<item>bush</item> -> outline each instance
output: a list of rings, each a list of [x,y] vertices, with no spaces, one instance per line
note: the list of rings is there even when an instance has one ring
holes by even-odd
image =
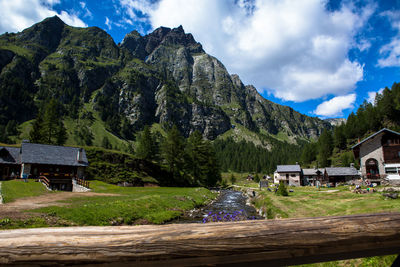
[[[232,172],[230,179],[231,183],[232,184],[236,183],[236,178]]]
[[[277,191],[277,195],[284,196],[288,196],[288,192],[286,187],[283,181],[280,181],[280,183]]]
[[[254,178],[254,180],[257,184],[258,183],[260,182],[260,178],[257,172]]]

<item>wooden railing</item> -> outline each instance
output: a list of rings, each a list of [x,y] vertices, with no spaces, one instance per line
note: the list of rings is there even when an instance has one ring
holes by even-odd
[[[155,266],[222,266],[226,265],[245,266],[281,266],[382,255],[397,254],[400,250],[400,213],[385,213],[344,216],[275,220],[268,220],[199,224],[178,224],[162,225],[52,228],[5,230],[0,232],[0,264],[31,265],[72,265],[99,264],[107,266],[117,265],[128,266],[136,265]]]
[[[75,178],[77,184],[85,187],[89,189],[90,184],[89,182],[79,178]]]
[[[50,187],[50,183],[49,179],[45,176],[39,176],[40,181],[48,187]]]

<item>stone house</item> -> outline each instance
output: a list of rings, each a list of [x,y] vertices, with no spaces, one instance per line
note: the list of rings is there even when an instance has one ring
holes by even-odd
[[[355,158],[360,160],[360,169],[364,179],[368,179],[372,182],[380,183],[382,179],[395,180],[400,180],[400,133],[384,128],[361,141],[352,147]]]
[[[82,178],[84,177],[85,168],[88,166],[88,162],[85,151],[83,148],[27,143],[22,143],[21,148],[11,147],[0,147],[0,172],[3,179],[14,178],[11,174],[13,173],[21,178],[39,178],[39,176],[45,176],[49,181],[49,185],[52,189],[72,191],[72,181],[73,177]]]
[[[301,170],[300,165],[296,164],[297,165],[278,165],[276,170],[274,174],[274,183],[278,183],[283,180],[285,184],[291,186],[300,186],[301,184],[301,175],[302,171]]]

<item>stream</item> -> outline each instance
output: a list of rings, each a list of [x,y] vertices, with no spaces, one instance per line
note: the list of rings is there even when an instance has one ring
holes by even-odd
[[[242,192],[232,190],[222,189],[219,196],[213,202],[206,206],[199,209],[194,210],[188,213],[173,221],[173,223],[200,223],[213,222],[250,220],[257,219],[263,219],[263,217],[259,216],[255,208],[246,204],[247,198]]]

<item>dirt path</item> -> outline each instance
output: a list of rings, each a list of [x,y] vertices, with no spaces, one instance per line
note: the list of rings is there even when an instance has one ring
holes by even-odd
[[[75,192],[58,192],[56,193],[50,193],[38,196],[33,197],[29,197],[18,199],[16,201],[0,205],[0,218],[21,219],[32,217],[32,213],[22,212],[25,210],[40,208],[50,206],[57,206],[68,205],[65,203],[57,202],[64,200],[77,197],[104,196],[116,196],[117,194],[98,193],[90,192],[77,193]]]

